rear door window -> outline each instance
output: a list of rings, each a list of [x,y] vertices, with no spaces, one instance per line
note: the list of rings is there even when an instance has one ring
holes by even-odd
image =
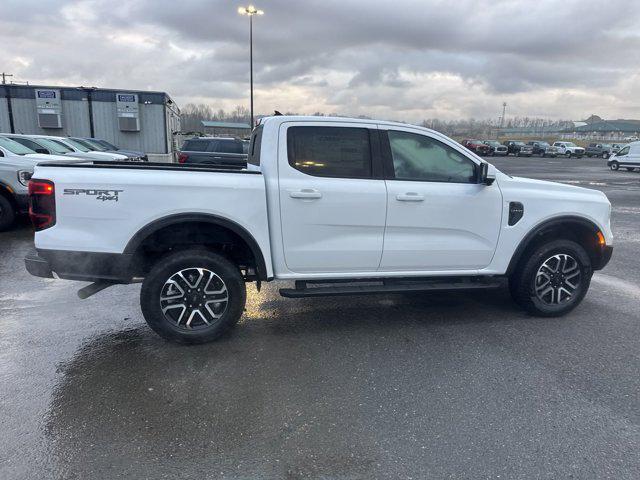
[[[294,169],[309,175],[321,177],[344,178],[372,178],[372,162],[369,132],[367,128],[336,127],[300,126],[298,127],[289,127],[287,136],[288,150],[288,162]]]

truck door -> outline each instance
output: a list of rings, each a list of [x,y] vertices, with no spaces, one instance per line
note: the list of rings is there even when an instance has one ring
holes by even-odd
[[[380,267],[380,271],[411,271],[432,272],[456,270],[475,270],[488,266],[494,254],[501,226],[502,212],[502,195],[496,182],[489,186],[477,183],[476,178],[478,163],[452,146],[422,131],[395,127],[389,128],[381,125],[381,150],[387,173],[387,224],[385,233],[383,258]]]
[[[380,263],[386,216],[386,187],[382,175],[378,152],[377,126],[365,123],[287,122],[281,125],[279,135],[279,188],[284,256],[287,268],[293,272],[308,273],[342,273],[375,271]]]

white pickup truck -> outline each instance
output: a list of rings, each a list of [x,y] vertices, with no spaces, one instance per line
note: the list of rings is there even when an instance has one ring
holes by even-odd
[[[32,275],[95,282],[78,292],[84,298],[112,284],[142,281],[141,306],[146,322],[161,336],[182,343],[210,342],[240,319],[246,300],[245,283],[278,280],[296,281],[293,288],[281,288],[280,294],[289,297],[489,288],[502,286],[506,278],[515,301],[534,315],[557,316],[576,308],[587,292],[593,271],[604,267],[612,255],[611,206],[605,195],[597,190],[508,176],[441,133],[411,125],[361,119],[275,116],[263,119],[252,133],[247,170],[228,170],[209,166],[104,162],[58,163],[37,166],[30,187],[36,251],[24,260]]]

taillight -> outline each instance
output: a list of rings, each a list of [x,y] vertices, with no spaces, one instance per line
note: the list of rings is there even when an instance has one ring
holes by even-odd
[[[178,163],[183,164],[187,161],[188,157],[188,155],[184,153],[180,153],[178,157]]]
[[[29,202],[29,215],[36,231],[47,229],[55,225],[56,221],[55,192],[55,188],[54,183],[48,180],[31,179],[28,184]]]

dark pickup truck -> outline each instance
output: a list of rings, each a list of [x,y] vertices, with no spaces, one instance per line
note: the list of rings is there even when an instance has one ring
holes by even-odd
[[[608,159],[614,151],[614,147],[610,144],[604,143],[590,143],[585,150],[585,155],[588,157],[600,157],[606,159]]]
[[[246,168],[248,147],[248,142],[240,139],[227,137],[198,137],[187,140],[180,151],[178,157],[178,163],[183,164],[199,164],[220,165],[228,167]]]

